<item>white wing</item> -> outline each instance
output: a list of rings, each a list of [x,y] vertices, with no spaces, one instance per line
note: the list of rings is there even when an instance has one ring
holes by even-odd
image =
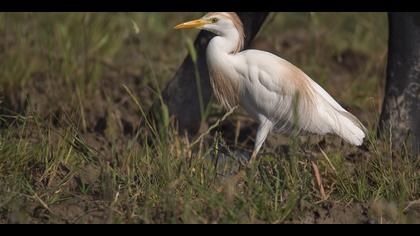
[[[245,109],[253,115],[261,114],[274,123],[280,131],[288,130],[294,123],[301,129],[318,134],[335,133],[350,143],[357,145],[361,145],[365,136],[362,125],[358,119],[349,113],[343,108],[321,87],[299,69],[290,63],[270,53],[256,50],[246,50],[239,54],[245,58],[246,63],[238,63],[237,68],[239,74],[244,74],[244,69],[248,75],[243,77],[244,83],[242,89],[241,102]]]

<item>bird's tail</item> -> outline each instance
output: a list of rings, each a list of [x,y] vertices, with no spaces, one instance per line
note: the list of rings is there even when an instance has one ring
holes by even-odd
[[[324,121],[320,122],[316,125],[318,129],[324,132],[334,133],[342,138],[351,144],[358,146],[362,145],[364,137],[365,138],[367,129],[363,125],[356,117],[348,112],[343,108],[323,89],[317,84],[311,80],[309,80],[311,84],[312,88],[315,93],[316,100],[318,105],[316,115],[318,121]]]
[[[334,115],[336,117],[333,117],[339,121],[333,127],[335,133],[342,138],[348,142],[354,145],[358,146],[362,145],[365,135],[366,129],[357,118],[348,112],[346,111],[336,111]]]

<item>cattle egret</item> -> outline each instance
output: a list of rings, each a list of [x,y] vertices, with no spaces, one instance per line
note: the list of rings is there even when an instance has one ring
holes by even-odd
[[[284,132],[294,130],[304,131],[323,135],[329,133],[336,134],[349,143],[357,146],[361,145],[365,136],[365,128],[358,119],[343,108],[321,87],[302,71],[291,63],[273,54],[258,50],[243,50],[245,36],[242,22],[236,13],[228,12],[212,12],[197,20],[191,21],[177,25],[175,29],[195,28],[209,31],[215,34],[208,45],[206,54],[211,84],[216,98],[227,110],[239,105],[244,108],[259,124],[251,160],[255,159],[268,134],[273,131]]]

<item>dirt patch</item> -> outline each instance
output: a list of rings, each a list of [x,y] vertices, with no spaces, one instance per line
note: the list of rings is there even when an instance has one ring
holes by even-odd
[[[140,113],[138,108],[122,85],[126,85],[139,100],[143,104],[153,99],[151,93],[141,85],[142,77],[122,77],[117,74],[110,73],[106,78],[102,79],[95,85],[85,85],[85,91],[79,91],[75,89],[78,86],[66,84],[63,80],[52,78],[46,75],[38,74],[23,87],[4,92],[0,109],[0,114],[13,115],[34,116],[50,127],[56,129],[74,127],[92,147],[99,150],[108,145],[111,140],[127,139],[133,136],[138,129],[141,121]]]
[[[335,204],[328,208],[320,210],[315,212],[315,219],[314,223],[329,224],[354,224],[369,223],[368,214],[367,208],[360,204],[352,204],[347,206],[340,204]]]
[[[289,223],[318,224],[365,224],[370,223],[368,215],[368,207],[362,204],[356,203],[345,205],[342,203],[323,203],[315,209],[303,211],[304,215],[295,220],[290,221],[284,223]]]

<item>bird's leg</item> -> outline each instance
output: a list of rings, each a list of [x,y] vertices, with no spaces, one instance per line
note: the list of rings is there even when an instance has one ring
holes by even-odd
[[[251,156],[250,163],[254,162],[256,160],[257,156],[258,153],[267,137],[272,128],[272,122],[267,119],[264,119],[260,124],[258,129],[255,142],[253,151]]]

